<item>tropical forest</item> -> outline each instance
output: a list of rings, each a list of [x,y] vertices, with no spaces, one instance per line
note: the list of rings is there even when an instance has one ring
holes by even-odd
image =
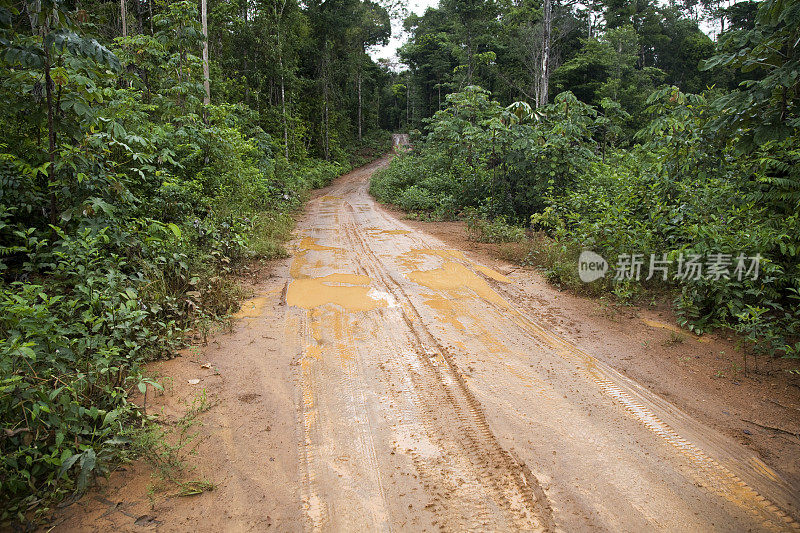
[[[161,363],[227,376],[225,368],[291,387],[292,408],[274,416],[262,435],[287,434],[275,450],[306,450],[271,463],[293,474],[271,478],[266,500],[282,486],[300,502],[269,513],[282,529],[345,530],[676,530],[668,519],[607,505],[585,503],[583,523],[558,513],[581,499],[558,485],[584,457],[577,446],[570,461],[553,463],[562,452],[532,445],[530,455],[517,451],[545,418],[531,414],[528,430],[515,432],[502,406],[523,414],[524,387],[501,403],[495,384],[533,370],[539,347],[611,398],[621,422],[654,431],[674,450],[685,446],[680,419],[659,432],[627,400],[628,389],[579,362],[605,353],[576,333],[540,326],[519,295],[503,292],[520,270],[542,278],[548,290],[626,314],[650,306],[672,318],[661,350],[685,350],[675,364],[690,365],[708,337],[736,346],[734,364],[711,375],[726,386],[773,387],[772,408],[785,408],[781,419],[729,432],[737,446],[750,446],[754,430],[783,445],[775,454],[783,489],[737,473],[746,490],[724,500],[761,519],[754,530],[797,526],[800,479],[800,92],[800,2],[793,0],[197,0],[0,0],[0,529],[24,531],[52,523],[68,530],[89,530],[87,519],[63,518],[85,495],[142,459],[172,484],[162,491],[181,503],[197,497],[229,502],[226,481],[176,475],[186,462],[203,461],[204,439],[188,444],[188,432],[212,431],[216,423],[193,421],[226,409],[225,394],[193,376],[152,370]],[[125,522],[91,522],[102,529],[164,524],[170,530],[266,530],[260,519],[194,527],[170,521],[152,481],[148,511],[112,514]],[[699,453],[680,451],[697,474],[685,489],[725,495],[735,463],[711,461],[715,448],[698,436]],[[509,267],[488,268],[424,238],[403,243],[426,228],[463,228],[465,240]],[[253,370],[241,350],[212,347],[259,327],[250,344],[287,354],[285,370]],[[246,313],[252,294],[271,294],[242,280],[276,279],[274,308],[287,316],[275,332]],[[150,404],[170,401],[184,386],[192,390],[188,414],[170,423]],[[722,504],[713,529],[746,529],[736,512]],[[575,387],[543,371],[531,383],[549,383],[565,399]],[[395,497],[388,478],[393,468],[414,473]],[[245,408],[272,389],[231,392]],[[523,352],[525,364],[481,362],[484,354],[499,358]],[[704,413],[661,390],[651,388],[694,416]],[[771,466],[768,443],[753,448]],[[637,351],[662,341],[631,340]],[[243,462],[274,461],[270,451]],[[597,487],[586,501],[614,493]],[[554,403],[542,412],[572,412]],[[553,339],[557,331],[578,348]]]

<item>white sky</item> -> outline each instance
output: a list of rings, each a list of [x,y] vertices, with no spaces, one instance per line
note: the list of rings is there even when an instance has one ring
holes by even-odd
[[[375,60],[383,58],[389,59],[393,61],[397,61],[397,57],[396,53],[398,49],[406,40],[406,36],[403,32],[402,25],[402,20],[392,20],[392,36],[387,46],[379,47],[373,47],[368,51],[371,57]],[[408,11],[420,15],[424,14],[425,10],[429,7],[434,7],[438,5],[439,0],[408,0]]]

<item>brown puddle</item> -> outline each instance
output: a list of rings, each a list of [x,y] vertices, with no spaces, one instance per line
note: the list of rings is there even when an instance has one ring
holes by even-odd
[[[432,248],[421,248],[408,251],[397,258],[409,268],[417,267],[425,258],[425,256],[429,256],[438,257],[443,260],[454,259],[459,259],[463,261],[468,261],[461,250],[439,250]]]
[[[456,306],[453,300],[445,297],[434,294],[423,294],[425,304],[435,310],[442,321],[450,324],[457,329],[461,331],[466,331],[465,327],[460,320],[459,322]]]
[[[472,264],[474,268],[488,277],[497,281],[504,283],[512,283],[511,279],[505,275],[490,268],[473,262]]]
[[[403,230],[399,229],[395,230],[383,230],[376,228],[368,228],[369,232],[377,234],[400,235],[409,234],[413,232],[409,230]]]
[[[440,268],[423,271],[419,270],[411,272],[407,275],[411,281],[435,290],[454,291],[466,288],[471,290],[476,294],[484,299],[501,307],[508,308],[508,303],[489,286],[487,282],[465,266],[459,263],[448,261]]]
[[[311,237],[304,237],[301,241],[298,247],[298,250],[305,251],[309,250],[320,251],[334,251],[341,250],[341,248],[335,247],[326,246],[317,244],[315,239]]]
[[[294,279],[289,285],[287,291],[287,301],[288,305],[311,309],[327,304],[333,304],[338,305],[350,311],[367,311],[387,306],[387,302],[382,299],[375,299],[370,296],[370,278],[362,275],[340,273],[317,278],[308,278]]]
[[[259,317],[263,312],[268,300],[267,296],[262,296],[253,298],[242,303],[240,310],[232,315],[233,319],[252,318]]]
[[[641,321],[648,326],[652,327],[657,328],[665,329],[672,332],[683,335],[687,335],[699,342],[708,342],[708,338],[701,337],[687,332],[674,325],[664,323],[653,320],[642,318]]]
[[[421,261],[422,256],[431,256],[438,257],[446,261],[450,259],[460,260],[469,264],[477,271],[494,280],[504,283],[512,283],[511,279],[505,275],[489,267],[477,263],[467,258],[462,251],[458,250],[438,249],[414,249],[410,251],[402,254],[402,261],[410,268],[417,267]]]

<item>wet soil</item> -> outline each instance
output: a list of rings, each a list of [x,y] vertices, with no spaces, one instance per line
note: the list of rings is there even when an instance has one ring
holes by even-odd
[[[680,327],[667,301],[654,301],[648,305],[615,305],[603,299],[578,296],[554,287],[535,269],[509,263],[501,258],[504,252],[501,245],[470,240],[464,221],[431,222],[408,219],[403,211],[392,207],[383,208],[409,226],[438,238],[452,248],[463,250],[470,257],[508,274],[523,288],[525,305],[549,326],[567,336],[584,349],[708,425],[748,447],[779,472],[796,490],[800,492],[800,376],[790,371],[800,367],[797,360],[747,356],[741,340],[731,333],[723,331],[699,337]]]
[[[493,259],[491,247],[469,243],[459,224],[403,221],[376,204],[367,193],[368,178],[386,159],[355,170],[313,196],[298,226],[291,259],[276,261],[255,287],[255,298],[245,303],[231,334],[216,335],[208,346],[193,347],[174,360],[150,366],[169,382],[166,393],[148,399],[148,411],[174,425],[204,390],[208,400],[198,417],[196,455],[188,455],[182,480],[210,480],[215,489],[181,498],[144,461],[126,466],[57,517],[55,531],[141,531],[388,530],[417,531],[508,530],[709,531],[798,529],[798,498],[798,387],[782,373],[742,375],[729,366],[739,357],[728,339],[675,333],[672,318],[664,309],[614,308],[557,291],[533,273]]]

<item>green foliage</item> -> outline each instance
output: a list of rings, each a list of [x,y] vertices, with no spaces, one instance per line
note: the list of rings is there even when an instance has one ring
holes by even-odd
[[[557,70],[554,76],[554,85],[559,89],[572,91],[585,102],[598,106],[604,98],[619,103],[621,108],[629,116],[625,126],[627,132],[635,131],[637,125],[643,117],[646,96],[664,80],[666,73],[655,67],[638,68],[641,45],[638,35],[632,26],[624,25],[610,30],[597,39],[589,39],[576,55]]]
[[[658,8],[650,3],[607,6],[608,31],[592,39],[556,75],[557,85],[577,91],[558,94],[552,103],[535,109],[521,101],[504,108],[484,90],[473,86],[447,96],[445,108],[435,113],[412,153],[395,158],[389,168],[374,177],[370,190],[379,199],[396,203],[405,209],[430,213],[468,214],[470,228],[478,239],[500,241],[517,239],[513,225],[530,225],[547,233],[526,260],[543,266],[552,281],[574,288],[584,286],[576,280],[576,259],[582,250],[592,249],[614,265],[621,254],[640,254],[646,261],[642,280],[596,281],[584,291],[609,291],[627,301],[647,289],[672,292],[681,325],[699,333],[724,326],[738,331],[756,352],[796,357],[800,327],[800,152],[800,124],[797,117],[799,89],[797,45],[800,11],[794,3],[773,0],[760,3],[754,19],[724,33],[715,55],[704,63],[705,71],[730,72],[745,80],[731,92],[717,87],[695,95],[674,85],[642,91],[657,84],[659,77],[647,72],[648,57],[666,45],[644,31],[644,21],[657,25]],[[674,264],[682,257],[724,255],[730,263],[728,275],[679,278],[673,275],[645,280],[651,253]],[[666,23],[693,49],[664,56],[661,63],[710,54],[707,39],[665,7]],[[759,276],[733,276],[739,255],[761,258]],[[667,80],[677,71],[664,67]]]
[[[748,157],[735,153],[731,145],[718,142],[713,102],[671,88],[654,92],[648,100],[653,120],[636,135],[644,143],[630,150],[614,152],[606,162],[598,162],[565,196],[551,197],[548,209],[533,220],[548,229],[557,239],[577,247],[593,249],[613,263],[620,253],[667,254],[674,262],[680,254],[707,256],[713,253],[762,255],[760,278],[667,280],[678,293],[675,302],[682,325],[699,332],[728,325],[742,332],[758,351],[787,355],[800,326],[798,307],[798,199],[793,170],[782,162],[794,159],[794,148],[785,143],[768,143]]]
[[[209,324],[236,309],[241,295],[233,278],[249,260],[286,256],[282,243],[290,237],[294,212],[313,189],[388,148],[388,135],[368,127],[361,142],[354,140],[347,124],[331,125],[332,156],[328,162],[310,157],[305,147],[314,143],[302,123],[294,122],[290,141],[298,148],[286,152],[281,127],[273,121],[274,106],[229,104],[215,92],[214,105],[203,105],[201,49],[203,38],[195,1],[155,3],[151,33],[131,33],[124,39],[111,30],[102,44],[82,31],[102,28],[101,7],[90,1],[85,11],[71,12],[64,1],[0,3],[0,98],[0,124],[8,133],[0,146],[0,524],[26,525],[67,494],[82,492],[95,476],[105,474],[117,462],[142,451],[132,440],[132,429],[149,425],[140,408],[130,401],[131,395],[157,385],[141,370],[144,362],[171,356],[193,329],[205,334]],[[375,5],[371,17],[364,13],[365,44],[380,40],[383,18]],[[301,26],[297,4],[285,15]]]
[[[797,37],[800,26],[800,11],[795,3],[778,0],[767,0],[759,6],[753,29],[728,32],[720,42],[720,53],[704,62],[703,68],[707,70],[720,66],[739,69],[745,74],[758,75],[740,83],[739,88],[719,98],[715,103],[715,117],[709,126],[735,135],[739,148],[749,152],[766,142],[786,140],[795,134],[800,124],[800,107],[797,102],[800,95],[800,50],[798,46]]]
[[[508,224],[505,216],[499,216],[492,220],[488,220],[480,217],[478,213],[473,209],[469,209],[466,214],[467,222],[467,227],[473,239],[479,242],[499,243],[522,242],[525,238],[525,228]]]
[[[505,108],[489,98],[487,91],[476,87],[468,87],[464,91],[447,96],[448,107],[436,114],[430,122],[424,144],[415,148],[413,153],[395,158],[390,168],[373,177],[371,191],[379,199],[397,204],[410,211],[432,211],[452,217],[465,208],[475,208],[485,217],[506,216],[510,222],[526,221],[529,214],[544,206],[544,198],[547,193],[560,194],[567,189],[597,156],[591,132],[598,127],[595,109],[579,101],[570,92],[557,96],[554,103],[533,112],[521,104]]]

